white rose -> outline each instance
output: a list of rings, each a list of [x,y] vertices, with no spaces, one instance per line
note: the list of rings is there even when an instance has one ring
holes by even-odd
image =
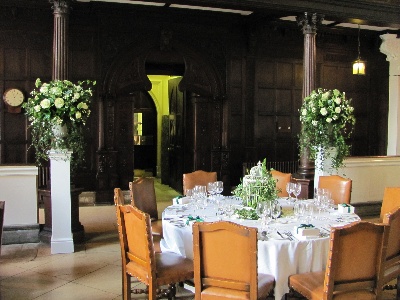
[[[45,109],[50,107],[50,101],[49,99],[45,99],[40,102],[40,106]]]
[[[315,113],[316,112],[316,108],[314,106],[312,109],[312,113]]]
[[[336,107],[335,109],[335,113],[340,113],[341,111],[340,107]]]
[[[62,95],[62,89],[58,87],[52,87],[50,91],[52,94],[57,95]]]
[[[336,105],[337,104],[340,104],[341,102],[341,98],[337,97],[335,100]]]
[[[302,110],[302,115],[305,116],[307,115],[307,110],[305,109]]]
[[[80,119],[81,118],[81,114],[78,110],[78,113],[77,111],[75,115],[76,119]]]
[[[337,120],[338,118],[338,116],[337,115],[333,115],[332,119],[333,117],[333,120]]]
[[[34,105],[34,109],[37,113],[38,112],[41,110],[41,106],[40,105],[36,105],[35,107]]]
[[[47,84],[43,84],[40,88],[40,92],[43,93],[47,93],[48,92],[48,88]]]
[[[56,108],[60,108],[64,106],[64,100],[61,98],[56,98],[54,103]]]
[[[323,114],[323,116],[327,115],[327,111],[326,108],[321,108],[320,112],[322,116]]]
[[[322,94],[322,99],[326,99],[324,100],[329,99],[330,93],[329,91]]]
[[[326,120],[327,123],[331,123],[332,121],[332,119],[328,117]]]
[[[312,123],[312,125],[317,126],[318,122],[319,121],[313,120]]]
[[[80,98],[80,94],[78,93],[74,93],[74,99],[79,99]]]

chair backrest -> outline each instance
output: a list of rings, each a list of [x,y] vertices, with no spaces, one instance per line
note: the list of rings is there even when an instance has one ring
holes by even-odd
[[[380,217],[380,221],[383,221],[385,214],[391,211],[395,208],[399,206],[400,206],[400,187],[386,187],[384,191],[383,199],[381,208]]]
[[[352,180],[344,178],[338,175],[331,175],[329,176],[319,176],[319,182],[318,187],[328,189],[331,193],[332,198],[335,204],[345,203],[350,205],[352,185]]]
[[[275,170],[271,170],[271,174],[273,178],[277,180],[276,187],[281,190],[278,194],[279,197],[288,197],[288,192],[286,191],[286,187],[287,183],[291,181],[292,178],[291,173],[285,173]]]
[[[387,248],[385,264],[384,283],[387,283],[392,280],[396,278],[400,275],[400,206],[399,206],[390,212],[384,215],[383,223],[390,225],[390,229]]]
[[[212,223],[203,222],[205,223],[198,222],[193,225],[193,231],[194,275],[196,299],[200,299],[199,297],[203,289],[211,287],[217,287],[225,289],[227,294],[231,290],[235,291],[236,295],[242,294],[242,298],[257,299],[257,229],[247,227],[227,221],[221,221]]]
[[[389,226],[384,224],[375,224],[367,222],[355,222],[348,225],[341,227],[332,228],[330,238],[330,248],[325,275],[324,288],[324,293],[328,295],[327,299],[331,299],[333,293],[341,292],[360,297],[360,295],[373,295],[374,299],[379,299],[382,291],[381,287],[383,280],[383,264],[386,253],[386,249],[388,240]],[[373,298],[364,298],[368,300]],[[354,299],[362,299],[355,297]],[[351,296],[345,299],[352,298]]]
[[[136,207],[140,210],[150,215],[152,220],[158,220],[158,214],[156,198],[154,183],[154,178],[144,177],[145,178],[140,178],[134,181],[129,183],[129,186],[131,198],[131,204]]]
[[[126,232],[125,227],[123,223],[123,218],[122,213],[120,210],[120,206],[124,205],[124,199],[122,191],[120,188],[115,188],[114,191],[114,202],[116,209],[117,223],[119,238],[121,251],[122,265],[122,266],[124,270],[127,263],[126,257],[126,253],[128,250],[126,236]]]
[[[198,170],[193,172],[183,174],[183,192],[185,196],[187,191],[185,190],[194,188],[195,185],[202,185],[207,186],[208,183],[217,181],[217,173],[215,172],[207,172],[202,170]]]
[[[1,253],[2,237],[3,230],[4,218],[5,202],[6,201],[0,201],[0,255]]]
[[[138,278],[139,280],[148,285],[151,282],[155,283],[156,277],[156,265],[155,254],[152,239],[150,216],[146,213],[143,212],[136,207],[131,205],[126,205],[124,206],[117,206],[120,212],[122,224],[122,231],[125,232],[126,239],[126,243],[125,247],[126,251],[126,261],[134,267],[129,269],[132,274],[131,275]]]

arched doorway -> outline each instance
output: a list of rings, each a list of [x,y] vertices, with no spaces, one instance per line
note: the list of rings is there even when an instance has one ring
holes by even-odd
[[[179,129],[186,128],[182,136],[182,142],[178,145],[183,156],[176,156],[176,160],[183,165],[175,174],[175,179],[171,186],[181,191],[182,186],[181,182],[182,174],[198,169],[217,171],[221,176],[219,178],[223,179],[223,169],[228,163],[229,158],[222,137],[225,133],[223,118],[224,90],[221,78],[209,59],[184,44],[177,41],[165,48],[160,47],[160,41],[146,41],[145,43],[132,45],[124,50],[122,54],[118,56],[108,71],[103,82],[103,103],[99,106],[104,110],[99,112],[104,118],[99,118],[99,128],[103,128],[104,133],[103,144],[99,143],[98,159],[97,188],[98,194],[110,192],[116,186],[125,187],[134,167],[129,161],[133,155],[133,149],[129,149],[129,143],[123,143],[124,139],[128,137],[129,131],[122,128],[117,124],[126,123],[127,101],[133,102],[128,98],[138,92],[149,92],[152,86],[147,76],[151,71],[180,66],[184,71],[182,79],[177,86],[177,90],[185,94],[182,100],[180,123],[176,125]],[[177,114],[175,120],[180,119]]]

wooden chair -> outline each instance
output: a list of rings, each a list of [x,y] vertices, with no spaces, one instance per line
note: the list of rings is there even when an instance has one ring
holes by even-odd
[[[382,293],[383,271],[383,265],[386,254],[386,249],[388,240],[389,226],[384,224],[375,224],[367,222],[355,222],[348,225],[331,229],[330,238],[330,249],[325,272],[313,272],[293,275],[289,276],[289,287],[291,292],[296,291],[308,299],[361,299],[365,300],[376,299],[380,299]]]
[[[394,209],[390,212],[384,215],[383,223],[388,224],[390,227],[387,250],[386,255],[386,259],[384,263],[384,280],[383,278],[384,289],[397,289],[397,299],[400,299],[400,205]],[[397,285],[387,285],[388,283],[397,278]]]
[[[382,222],[384,218],[384,216],[395,208],[399,206],[400,206],[400,187],[386,187],[384,191],[383,199],[380,214],[380,221]]]
[[[193,229],[194,278],[195,286],[195,299],[265,299],[274,288],[275,280],[272,275],[257,273],[257,229],[247,227],[227,221],[221,221],[212,223],[200,222],[194,224]]]
[[[150,216],[132,205],[117,205],[117,212],[120,221],[118,225],[120,236],[121,249],[123,252],[122,257],[123,279],[123,300],[131,300],[131,293],[137,294],[142,293],[148,294],[148,299],[154,300],[161,296],[171,299],[176,295],[175,283],[193,279],[193,261],[171,252],[155,253],[152,238]],[[138,280],[147,285],[147,289],[131,289],[131,277],[136,277]],[[167,284],[169,288],[161,288]]]
[[[217,173],[215,172],[207,172],[202,170],[198,170],[191,173],[187,173],[183,174],[183,192],[186,196],[186,190],[194,188],[195,185],[202,185],[207,186],[208,183],[217,181]]]
[[[350,204],[351,197],[352,183],[352,179],[347,179],[337,175],[332,175],[328,176],[319,176],[319,182],[318,187],[328,189],[331,193],[332,198],[335,204],[336,205],[342,203]]]
[[[124,198],[122,191],[120,188],[115,188],[114,191],[114,202],[116,206],[119,205],[125,205]],[[156,252],[161,252],[161,248],[160,244],[162,237],[163,236],[157,233],[152,233],[153,235],[153,240],[154,248]],[[117,213],[117,221],[119,224],[119,217]]]
[[[5,205],[5,201],[0,201],[0,255],[1,253],[2,237],[3,230],[4,218]]]
[[[286,190],[286,184],[292,180],[292,176],[291,173],[285,173],[275,170],[271,170],[271,174],[273,178],[277,180],[276,187],[281,190],[278,194],[279,197],[287,197],[289,196],[287,191]]]
[[[129,182],[129,187],[131,199],[131,204],[139,208],[140,210],[149,214],[151,218],[151,223],[153,235],[160,235],[162,239],[162,220],[159,220],[158,213],[154,182],[154,178],[143,177],[145,178],[140,178],[132,182]]]

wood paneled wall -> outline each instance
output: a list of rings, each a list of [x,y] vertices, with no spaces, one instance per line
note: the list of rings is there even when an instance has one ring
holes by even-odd
[[[213,138],[196,137],[214,157],[194,159],[200,166],[204,160],[231,185],[237,184],[242,174],[242,162],[266,158],[270,161],[295,160],[298,154],[297,137],[300,127],[298,109],[301,105],[303,40],[303,35],[298,25],[273,20],[200,12],[146,8],[93,2],[89,3],[74,3],[70,18],[70,75],[72,81],[87,79],[97,80],[91,119],[86,134],[88,142],[86,163],[76,177],[76,184],[90,190],[120,185],[132,167],[131,163],[114,164],[131,158],[132,152],[118,152],[121,134],[118,128],[122,123],[116,119],[128,111],[123,103],[111,104],[118,96],[108,88],[118,80],[119,87],[136,86],[142,91],[147,88],[146,84],[141,86],[135,79],[143,77],[141,66],[149,59],[153,67],[159,65],[161,70],[185,59],[186,67],[182,85],[188,91],[200,94],[192,115],[206,115],[213,124],[219,116],[210,114],[218,104],[220,113],[218,128],[205,128],[214,131]],[[323,27],[317,30],[317,87],[340,89],[353,99],[357,121],[352,144],[352,155],[386,155],[388,95],[388,63],[379,51],[380,39],[378,33],[362,31],[361,54],[367,61],[367,76],[355,76],[351,75],[351,63],[357,56],[357,30],[333,29]],[[51,79],[52,41],[53,16],[50,6],[29,7],[29,0],[19,7],[1,7],[0,34],[0,90],[18,86],[28,95],[37,77],[46,80]],[[27,151],[30,139],[24,114],[8,114],[3,103],[0,107],[0,164],[13,163],[33,163],[33,151]],[[105,147],[99,150],[98,99],[104,99]],[[124,66],[122,57],[129,57],[124,73],[118,78],[109,77],[116,65]],[[171,32],[170,47],[161,47],[161,32],[166,29]],[[97,177],[100,169],[116,171],[107,177]],[[13,8],[18,13],[8,14]],[[155,49],[158,44],[163,50]]]

